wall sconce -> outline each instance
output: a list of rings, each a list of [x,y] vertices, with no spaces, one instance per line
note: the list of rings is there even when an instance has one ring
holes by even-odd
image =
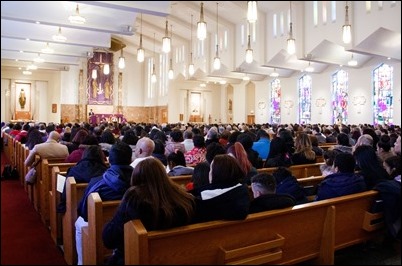
[[[365,96],[361,95],[362,96],[357,96],[353,97],[353,104],[358,107],[357,113],[361,114],[361,108],[364,104],[365,106],[366,100]]]
[[[284,103],[284,105],[287,110],[287,115],[290,115],[290,110],[294,105],[293,101],[291,100],[285,100]]]
[[[315,102],[316,107],[319,107],[320,108],[319,113],[320,114],[322,114],[322,106],[323,108],[326,104],[326,100],[323,98],[319,98],[317,99],[316,100],[316,104]]]
[[[200,19],[200,20],[197,24],[197,38],[200,40],[204,40],[206,38],[207,32],[207,25],[205,21],[204,20],[204,15],[203,4],[201,1]]]

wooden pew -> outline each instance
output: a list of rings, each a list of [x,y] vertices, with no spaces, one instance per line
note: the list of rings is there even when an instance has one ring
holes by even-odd
[[[297,179],[298,183],[301,185],[306,193],[308,201],[310,202],[314,200],[315,198],[318,187],[319,184],[323,181],[325,177],[323,176],[312,176],[310,177],[309,177]]]
[[[150,264],[163,264],[167,265],[198,264],[295,264],[306,261],[312,261],[317,264],[334,265],[334,251],[367,240],[377,235],[381,223],[367,230],[366,225],[375,220],[376,216],[369,213],[371,205],[379,194],[374,190],[340,197],[332,199],[298,205],[293,207],[251,214],[243,221],[214,221],[189,225],[166,230],[152,231],[147,231],[140,220],[133,220],[125,224],[125,265]]]
[[[102,201],[98,193],[90,193],[87,200],[88,206],[88,226],[82,228],[82,235],[83,265],[94,265],[105,264],[106,259],[112,254],[112,250],[104,248],[102,237],[102,233],[104,225],[110,221],[116,212],[117,208],[121,201],[120,200],[106,201]]]
[[[322,174],[320,169],[320,165],[324,164],[322,163],[315,163],[311,164],[293,165],[289,167],[288,168],[297,179],[299,178],[303,178],[311,176],[318,176]],[[271,174],[278,168],[276,167],[271,167],[267,168],[263,168],[257,169],[258,173],[266,173]]]
[[[191,182],[192,175],[183,175],[179,176],[170,176],[168,177],[176,183],[184,187],[185,187],[187,183]]]
[[[56,245],[60,245],[62,242],[62,219],[61,221],[62,215],[59,213],[57,213],[57,207],[60,202],[61,193],[57,192],[57,183],[58,175],[66,176],[67,172],[65,171],[62,172],[58,166],[53,166],[51,175],[52,183],[52,189],[49,193],[49,200],[50,210],[49,208],[50,230],[51,236]]]
[[[43,158],[38,166],[41,170],[36,183],[39,185],[39,198],[40,202],[39,204],[40,208],[40,212],[41,218],[43,223],[47,226],[49,225],[49,211],[50,207],[49,200],[49,191],[51,191],[51,170],[53,166],[61,165],[66,164],[63,169],[67,170],[70,167],[75,165],[75,163],[71,163],[65,164],[65,162],[65,158]]]

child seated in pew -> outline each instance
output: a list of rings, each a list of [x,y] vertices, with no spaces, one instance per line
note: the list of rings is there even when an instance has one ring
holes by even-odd
[[[91,178],[101,176],[108,168],[105,162],[106,159],[102,150],[100,146],[96,145],[88,145],[85,149],[82,156],[81,160],[78,161],[76,165],[69,168],[66,175],[67,177],[72,176],[75,178],[76,183],[89,183]],[[57,208],[57,213],[65,213],[66,209],[66,198],[65,183],[64,185],[63,193],[61,195],[60,202]]]
[[[340,153],[336,155],[334,162],[334,167],[335,173],[329,175],[325,177],[318,187],[317,195],[316,195],[315,201],[321,200],[362,192],[367,190],[366,184],[363,176],[355,172],[355,168],[356,162],[352,154],[348,153]]]
[[[274,176],[276,183],[276,192],[282,194],[288,194],[292,196],[295,200],[297,205],[298,204],[302,204],[307,202],[307,196],[302,186],[298,183],[297,179],[293,176],[291,171],[288,168],[281,166],[274,171],[272,175]]]
[[[190,192],[191,193],[197,193],[196,191],[200,189],[204,186],[209,184],[209,174],[210,168],[209,163],[206,161],[198,164],[194,167],[194,171],[192,175],[191,182],[189,182],[186,186],[186,190]]]
[[[326,177],[327,176],[334,173],[333,163],[336,156],[336,155],[341,152],[338,150],[328,150],[323,153],[324,160],[324,164],[320,165],[320,170],[322,174],[322,176]]]
[[[157,158],[147,158],[139,163],[134,169],[131,178],[131,186],[125,193],[116,213],[110,222],[105,225],[103,232],[103,242],[106,247],[114,250],[113,254],[108,263],[111,265],[124,265],[124,224],[129,221],[135,219],[140,219],[147,230],[165,229],[188,224],[192,221],[194,213],[195,205],[194,197],[188,193],[181,187],[169,179],[162,163]]]
[[[75,223],[76,233],[76,244],[78,265],[83,265],[82,240],[82,235],[81,228],[88,225],[87,199],[89,194],[93,192],[98,192],[102,201],[121,200],[124,194],[130,185],[130,181],[133,169],[130,164],[132,156],[132,150],[130,146],[123,142],[119,141],[111,146],[109,153],[109,162],[110,166],[101,177],[92,178],[88,185],[80,202],[78,208],[78,217]]]
[[[275,179],[272,175],[263,173],[255,175],[251,179],[251,188],[253,193],[254,199],[250,203],[250,213],[262,212],[263,211],[278,209],[284,208],[296,205],[296,202],[294,198],[288,194],[276,194],[276,183]]]

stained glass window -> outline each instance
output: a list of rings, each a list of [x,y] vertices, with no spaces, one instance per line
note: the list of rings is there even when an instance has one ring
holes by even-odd
[[[393,87],[393,82],[392,78],[393,74],[393,67],[386,64],[381,64],[378,68],[374,69],[373,74],[373,79],[374,95],[373,99],[374,113],[374,124],[393,124],[393,95],[392,91]]]
[[[271,83],[271,117],[270,119],[272,124],[280,124],[281,118],[280,110],[281,108],[281,89],[280,80],[278,79],[274,79]]]
[[[332,75],[332,108],[333,112],[332,117],[332,122],[335,124],[347,124],[348,112],[347,113],[348,103],[348,74],[345,70],[340,70]]]
[[[306,124],[311,123],[311,100],[312,84],[312,80],[311,76],[307,75],[303,75],[299,80],[298,88],[299,104],[299,123],[302,124]]]

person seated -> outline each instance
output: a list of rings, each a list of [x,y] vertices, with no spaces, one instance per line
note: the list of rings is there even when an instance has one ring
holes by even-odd
[[[111,221],[106,224],[103,230],[102,236],[103,242],[106,247],[114,250],[113,254],[108,263],[111,265],[124,265],[124,224],[134,219],[140,219],[147,231],[165,229],[188,224],[192,222],[195,210],[195,202],[194,197],[177,184],[171,181],[168,177],[162,163],[157,159],[151,157],[141,161],[134,169],[131,178],[131,187],[126,191],[118,208]]]
[[[198,164],[199,163],[206,161],[206,151],[205,140],[203,136],[199,135],[195,135],[192,140],[193,142],[193,148],[185,153],[185,158],[187,166],[188,165],[194,166]]]
[[[195,166],[194,169],[191,180],[190,182],[186,184],[186,190],[190,192],[191,193],[197,194],[196,190],[197,192],[200,188],[202,191],[202,187],[206,185],[209,185],[209,175],[210,167],[209,163],[207,161],[200,163]]]
[[[104,154],[99,145],[89,145],[83,150],[82,158],[78,161],[76,165],[69,168],[66,175],[67,177],[71,176],[75,178],[76,183],[88,183],[94,177],[98,177],[102,175],[108,168],[105,162],[106,158]],[[57,213],[65,213],[66,209],[66,196],[65,183],[64,188],[60,198],[60,202],[57,207]]]
[[[292,156],[292,159],[293,165],[308,164],[316,163],[316,155],[312,147],[311,141],[307,134],[305,133],[301,133],[296,137],[295,144],[295,151]]]
[[[326,176],[319,186],[315,200],[317,201],[356,193],[362,192],[368,190],[363,176],[355,172],[355,168],[356,162],[352,154],[342,152],[337,154],[334,161],[334,165],[335,173],[330,175]]]
[[[251,186],[253,194],[254,199],[250,203],[250,208],[249,213],[254,213],[264,211],[289,207],[293,206],[297,203],[294,198],[288,194],[276,194],[276,181],[273,175],[262,173],[256,175],[251,178]]]
[[[324,160],[324,164],[320,165],[320,170],[322,174],[322,176],[326,177],[327,176],[330,174],[336,173],[334,172],[333,163],[335,158],[338,153],[339,155],[340,151],[338,150],[328,150],[324,152],[323,156]]]
[[[167,156],[167,161],[169,169],[170,169],[168,173],[169,176],[192,175],[195,168],[191,167],[187,167],[184,155],[180,150],[176,150],[175,152],[170,153],[168,157]]]
[[[272,174],[274,176],[276,183],[276,192],[280,194],[288,194],[292,196],[295,200],[296,204],[300,204],[308,202],[307,201],[306,192],[296,179],[288,168],[281,166],[275,170]]]
[[[251,177],[257,174],[258,173],[256,168],[252,165],[248,158],[247,153],[244,148],[242,144],[240,142],[236,142],[227,149],[227,153],[235,158],[239,163],[245,175],[245,179],[244,182],[249,185],[251,184]]]
[[[81,228],[88,225],[88,216],[87,201],[88,195],[94,192],[98,192],[102,201],[121,200],[124,194],[130,185],[130,181],[133,169],[130,165],[132,151],[129,145],[121,141],[112,145],[109,154],[109,159],[110,167],[101,176],[92,178],[89,183],[79,204],[77,209],[78,217],[75,223],[76,233],[75,235],[76,239],[76,246],[78,262],[78,265],[82,265],[83,261]]]
[[[247,185],[243,183],[245,175],[244,174],[236,159],[231,156],[226,154],[216,155],[210,164],[209,181],[209,185],[203,186],[196,195],[198,200],[195,221],[200,222],[205,221],[226,219],[227,220],[242,220],[246,218],[249,211],[250,198]]]

